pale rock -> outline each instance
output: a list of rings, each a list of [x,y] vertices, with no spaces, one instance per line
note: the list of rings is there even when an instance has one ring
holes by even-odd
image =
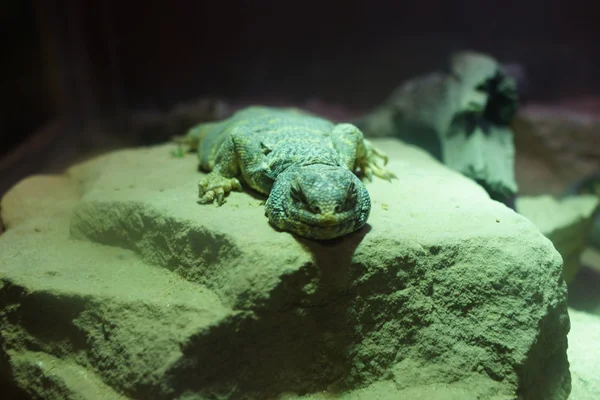
[[[390,155],[389,167],[400,178],[391,183],[379,179],[367,184],[374,203],[368,226],[353,235],[327,243],[307,241],[273,229],[268,224],[260,196],[243,192],[232,193],[223,207],[196,204],[197,158],[171,159],[170,146],[118,151],[75,166],[62,176],[35,176],[18,183],[2,200],[2,217],[7,230],[0,237],[0,374],[30,394],[48,399],[235,399],[244,398],[267,399],[494,399],[567,399],[571,387],[566,351],[569,326],[561,258],[553,246],[530,221],[491,199],[479,185],[439,164],[422,151],[391,139],[374,141]]]
[[[572,383],[572,393],[568,400],[597,400],[600,396],[600,377],[598,373],[600,369],[600,316],[593,315],[570,308],[569,312],[572,328],[569,334],[569,342],[568,355],[571,367]]]
[[[571,281],[581,266],[581,256],[586,247],[588,237],[593,221],[593,217],[600,204],[598,197],[590,195],[571,196],[558,200],[548,194],[541,196],[527,196],[519,197],[516,202],[516,208],[518,212],[532,221],[544,235],[550,239],[563,258],[564,277],[567,282]]]

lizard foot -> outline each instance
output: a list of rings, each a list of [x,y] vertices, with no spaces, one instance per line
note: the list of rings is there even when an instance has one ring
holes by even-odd
[[[196,151],[199,143],[198,139],[188,134],[184,135],[172,136],[171,135],[170,142],[179,145],[177,146],[182,146],[186,147],[186,151]]]
[[[203,204],[207,204],[211,203],[216,199],[217,203],[219,206],[223,204],[225,195],[226,195],[233,190],[241,190],[242,186],[237,178],[227,178],[219,175],[209,174],[206,178],[199,182],[198,186],[199,194],[199,198],[198,203]]]
[[[364,142],[366,153],[358,159],[358,166],[368,180],[372,182],[373,175],[386,180],[391,181],[391,179],[397,179],[396,175],[384,167],[388,161],[387,155],[373,146],[369,141],[365,140]],[[383,161],[383,165],[377,164],[379,159]]]
[[[171,151],[171,155],[176,158],[183,158],[186,152],[192,151],[196,149],[197,145],[196,141],[192,138],[186,135],[187,136],[172,136],[169,142],[176,144],[177,148]],[[184,151],[184,146],[186,148]]]

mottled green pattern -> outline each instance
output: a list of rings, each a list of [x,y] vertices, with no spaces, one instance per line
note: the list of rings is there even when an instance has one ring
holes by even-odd
[[[370,180],[373,175],[389,180],[395,176],[375,162],[378,157],[386,162],[387,158],[364,139],[360,130],[351,124],[335,124],[295,109],[279,109],[263,107],[251,107],[240,111],[224,121],[199,125],[191,129],[186,136],[186,141],[193,147],[197,146],[201,169],[210,173],[199,182],[199,203],[204,204],[217,200],[217,204],[222,204],[226,195],[232,190],[240,190],[243,183],[268,196],[265,206],[265,213],[272,225],[279,229],[312,239],[332,239],[360,229],[367,221],[371,205],[369,195],[363,183],[354,172],[361,171]]]

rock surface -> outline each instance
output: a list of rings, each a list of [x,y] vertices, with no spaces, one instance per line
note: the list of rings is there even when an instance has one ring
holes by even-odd
[[[390,154],[390,169],[401,178],[391,183],[379,180],[367,185],[374,203],[368,227],[346,238],[328,243],[309,242],[274,230],[268,225],[260,199],[251,193],[233,193],[223,207],[196,205],[196,157],[169,158],[170,146],[115,152],[72,167],[64,176],[35,176],[22,181],[2,199],[2,215],[7,231],[0,236],[0,370],[4,377],[33,395],[51,399],[232,399],[245,398],[268,399],[503,399],[566,399],[571,388],[566,352],[569,323],[560,255],[530,221],[489,198],[482,188],[438,163],[423,152],[392,139],[375,141]]]
[[[600,379],[598,372],[600,369],[600,317],[572,309],[569,309],[572,328],[569,338],[569,344],[568,355],[571,366],[572,382],[572,392],[569,400],[597,400],[600,394]]]
[[[590,195],[572,196],[559,200],[549,195],[543,196],[519,197],[516,202],[516,208],[519,213],[531,220],[546,237],[550,239],[562,257],[565,280],[568,283],[575,275],[581,266],[581,256],[586,247],[588,235],[592,226],[594,214],[600,203],[597,196]]]

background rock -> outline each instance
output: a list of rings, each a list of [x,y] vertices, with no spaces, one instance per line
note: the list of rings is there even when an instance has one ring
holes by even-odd
[[[573,196],[558,200],[549,195],[532,197],[519,197],[516,202],[518,212],[532,221],[545,236],[550,239],[563,258],[564,278],[568,283],[576,274],[581,264],[581,256],[586,246],[588,237],[593,221],[593,217],[600,203],[597,197],[592,195]]]
[[[306,241],[272,229],[265,218],[261,199],[250,193],[233,193],[223,207],[196,205],[196,158],[171,159],[168,146],[116,152],[73,167],[64,177],[38,176],[19,183],[2,200],[2,214],[7,230],[0,238],[1,372],[29,393],[47,398],[238,398],[242,396],[322,399],[343,393],[344,398],[510,399],[517,393],[524,399],[566,399],[570,389],[566,337],[569,327],[561,260],[553,246],[528,220],[490,199],[481,187],[444,167],[422,152],[393,140],[379,140],[375,143],[390,154],[390,169],[401,178],[393,183],[377,180],[368,186],[374,204],[368,227],[342,240],[324,243]]]
[[[484,187],[492,199],[500,201],[514,209],[514,197],[518,189],[514,174],[514,153],[513,134],[510,125],[517,108],[517,85],[494,58],[485,54],[471,51],[453,52],[443,71],[416,77],[406,81],[395,89],[385,101],[371,112],[356,120],[355,124],[369,137],[395,137],[426,150],[450,168],[474,180]]]
[[[516,175],[522,195],[531,195],[551,194],[558,196],[570,185],[588,175],[600,172],[600,119],[598,112],[600,108],[600,100],[591,98],[552,104],[532,104],[522,107],[513,122],[513,128],[515,132],[516,160]]]

